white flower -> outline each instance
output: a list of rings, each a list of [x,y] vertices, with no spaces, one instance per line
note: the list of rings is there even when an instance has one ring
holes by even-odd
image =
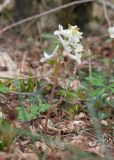
[[[69,30],[70,29],[63,30],[63,26],[61,25],[59,25],[59,30],[56,30],[54,33],[54,35],[60,35],[60,34],[66,37],[68,37],[70,33]]]
[[[43,62],[47,60],[52,59],[52,58],[57,56],[57,51],[59,47],[59,46],[58,44],[50,56],[48,53],[44,52],[44,56],[45,57],[41,58],[40,62]]]
[[[63,46],[66,51],[71,52],[72,50],[72,49],[69,44],[68,41],[64,40],[61,36],[62,35],[58,35],[58,37],[61,42]]]
[[[83,47],[80,43],[81,38],[82,40],[82,35],[83,33],[78,30],[80,29],[76,26],[73,26],[69,25],[69,28],[64,30],[62,25],[59,25],[59,29],[54,32],[54,35],[58,36],[59,41],[62,43],[64,50],[62,54],[64,55],[62,56],[67,56],[72,59],[77,61],[79,64],[81,61],[81,54],[82,56],[81,52],[83,51]],[[44,54],[44,58],[41,59],[41,62],[43,62],[47,60],[57,56],[57,52],[59,45],[55,48],[55,49],[51,55],[48,55],[45,51]]]
[[[80,32],[79,33],[79,28],[77,26],[73,26],[71,25],[70,24],[69,29],[64,30],[62,25],[59,25],[59,30],[56,30],[54,33],[54,35],[58,35],[56,36],[61,35],[70,39],[76,42],[79,42],[79,38],[80,40],[82,38],[82,34],[84,33]],[[78,37],[78,41],[77,39]]]
[[[57,30],[53,33],[58,36],[58,38],[62,44],[64,48],[65,52],[63,54],[64,56],[68,56],[70,58],[76,60],[79,64],[81,61],[81,56],[80,52],[84,51],[83,50],[83,46],[80,43],[81,38],[82,40],[82,32],[80,32],[78,27],[76,26],[71,26],[70,24],[69,29],[64,30],[62,26],[63,25],[59,25],[59,30]]]
[[[114,26],[113,26],[109,28],[108,29],[108,33],[109,31],[110,38],[114,38]]]
[[[81,58],[82,54],[80,53],[75,53],[75,59],[80,65],[81,62]]]
[[[70,29],[69,41],[72,42],[76,43],[80,42],[81,37],[82,39],[82,34],[84,33],[80,32],[79,33],[79,28],[76,26],[70,26],[69,31]]]
[[[83,50],[83,46],[81,44],[77,44],[75,47],[75,52],[82,52]]]

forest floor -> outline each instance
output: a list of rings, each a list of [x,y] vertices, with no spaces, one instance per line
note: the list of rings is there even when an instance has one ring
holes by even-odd
[[[114,116],[113,118],[114,110],[114,76],[112,72],[113,62],[110,65],[107,60],[114,55],[111,47],[112,43],[107,41],[108,37],[90,37],[86,39],[91,50],[91,55],[86,56],[80,65],[75,65],[75,62],[72,62],[67,59],[63,62],[60,74],[61,75],[58,79],[58,83],[55,89],[55,93],[53,101],[53,108],[49,116],[47,116],[50,106],[50,97],[53,85],[52,81],[53,65],[48,64],[47,62],[43,63],[40,62],[40,58],[43,57],[43,49],[51,46],[52,42],[46,39],[43,40],[42,45],[38,38],[39,37],[34,38],[28,37],[24,39],[23,37],[12,37],[7,34],[0,36],[0,115],[0,160],[46,160],[93,160],[104,159],[109,160],[114,158]],[[110,88],[107,89],[108,82],[104,81],[110,78]],[[95,109],[90,112],[88,108],[89,104]],[[91,71],[91,85],[88,78]],[[111,76],[107,74],[111,71]]]

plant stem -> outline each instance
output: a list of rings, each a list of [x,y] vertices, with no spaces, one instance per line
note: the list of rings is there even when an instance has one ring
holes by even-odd
[[[53,74],[54,77],[53,82],[53,86],[52,91],[50,97],[50,107],[47,113],[46,118],[45,128],[47,132],[48,126],[48,120],[50,116],[51,112],[52,114],[53,105],[53,101],[55,90],[57,83],[57,79],[59,74],[60,68],[60,63],[58,62],[55,66],[55,68]]]

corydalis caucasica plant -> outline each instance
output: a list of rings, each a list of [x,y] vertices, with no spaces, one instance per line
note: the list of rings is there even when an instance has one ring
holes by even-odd
[[[76,26],[69,25],[69,28],[64,30],[62,25],[59,25],[59,29],[54,32],[54,35],[58,37],[58,39],[61,43],[63,47],[63,50],[62,55],[65,56],[66,56],[72,59],[77,61],[79,64],[81,61],[81,59],[83,48],[82,44],[80,44],[80,40],[82,39],[82,35],[83,33],[78,30],[80,29]],[[59,43],[54,50],[51,55],[50,55],[45,52],[44,51],[44,56],[41,60],[41,62],[43,62],[50,59],[58,57],[60,54],[59,50],[58,52],[60,45],[59,47]]]

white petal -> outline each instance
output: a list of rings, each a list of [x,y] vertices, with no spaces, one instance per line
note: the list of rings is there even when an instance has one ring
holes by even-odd
[[[110,38],[114,39],[112,38],[114,38],[114,34],[110,34]]]
[[[59,39],[61,42],[63,46],[66,51],[71,52],[72,50],[71,46],[69,46],[68,41],[64,40],[61,36],[62,35],[58,35]]]
[[[81,57],[82,55],[78,53],[75,53],[75,60],[79,63],[81,63]]]
[[[74,36],[70,36],[69,39],[69,44],[73,45],[71,46],[75,45],[75,44],[80,42],[80,40],[82,37],[78,35],[72,35]]]
[[[114,26],[113,26],[109,28],[108,29],[108,33],[109,31],[110,38],[114,38]]]
[[[69,29],[67,29],[62,31],[61,30],[61,35],[65,36],[65,37],[69,38]]]
[[[63,26],[59,24],[59,30],[62,31],[63,30]]]
[[[44,52],[44,57],[48,59],[52,56],[48,54],[49,53]]]
[[[80,42],[80,38],[77,34],[76,36],[73,36],[70,38],[72,42],[73,41],[75,43],[76,43]]]
[[[83,46],[81,44],[77,44],[76,47],[76,52],[82,52],[83,50]]]
[[[62,33],[60,32],[63,31],[63,26],[59,24],[59,30],[54,31],[54,35],[58,35]]]
[[[44,57],[40,59],[40,63],[41,61],[42,63],[46,61],[48,59]]]
[[[44,53],[44,57],[40,59],[42,60],[39,61],[43,62],[56,56],[57,56],[57,51],[59,47],[59,46],[58,44],[54,50],[51,55],[50,55],[45,52]]]
[[[59,35],[60,33],[59,29],[58,31],[57,29],[55,32],[54,30],[54,35]]]
[[[54,35],[62,35],[66,37],[70,36],[69,35],[69,29],[64,30],[62,25],[59,25],[59,30],[54,31]]]
[[[69,38],[68,43],[74,47],[76,44],[77,42],[78,44],[80,40],[77,36],[77,39]]]
[[[52,54],[53,54],[53,56],[57,54],[57,51],[59,47],[59,45],[57,45]]]
[[[65,46],[69,43],[67,41],[63,39],[61,35],[58,35],[58,37],[64,47]]]
[[[72,48],[68,45],[67,45],[63,47],[65,48],[64,49],[68,52],[72,52]]]

